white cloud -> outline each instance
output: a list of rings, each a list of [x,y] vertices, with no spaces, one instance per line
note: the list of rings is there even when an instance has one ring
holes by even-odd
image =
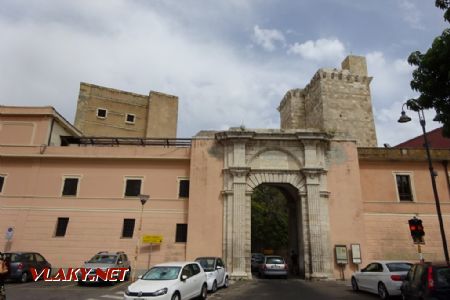
[[[301,44],[297,43],[297,42],[289,47],[288,53],[293,54],[299,55],[305,59],[317,61],[333,61],[342,59],[345,55],[346,50],[342,42],[337,39],[319,39],[315,41],[310,40],[305,42]]]
[[[416,6],[411,0],[398,0],[401,14],[404,21],[408,23],[411,27],[415,29],[419,29],[423,30],[424,28],[423,24],[422,23],[422,14],[418,8]]]
[[[263,29],[256,25],[253,29],[253,34],[252,38],[254,41],[256,43],[262,47],[267,51],[271,51],[275,50],[278,44],[285,45],[285,38],[283,34],[279,31],[275,29]]]

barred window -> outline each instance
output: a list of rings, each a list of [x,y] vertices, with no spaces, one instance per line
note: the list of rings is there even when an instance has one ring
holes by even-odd
[[[178,242],[183,243],[187,242],[187,224],[176,224],[176,241],[174,242]]]
[[[63,237],[65,236],[69,220],[69,218],[65,217],[59,217],[57,221],[55,236],[56,237]]]
[[[412,192],[411,185],[410,175],[400,174],[402,175],[398,174],[396,176],[398,195],[399,193],[399,200],[402,201],[413,201],[413,196]]]
[[[125,196],[131,197],[136,196],[138,196],[141,192],[141,186],[142,180],[140,179],[127,179],[126,181]]]
[[[77,194],[78,183],[79,179],[77,178],[65,178],[64,180],[64,184],[62,194],[64,196],[76,196]]]
[[[184,179],[179,181],[179,197],[189,197],[189,180]]]
[[[132,238],[133,236],[135,224],[135,219],[124,219],[123,223],[122,234],[122,238]]]

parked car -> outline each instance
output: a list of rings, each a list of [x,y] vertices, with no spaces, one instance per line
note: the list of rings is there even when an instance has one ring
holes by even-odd
[[[105,270],[109,268],[128,268],[128,271],[125,276],[125,280],[129,280],[131,272],[131,267],[130,262],[127,255],[123,251],[115,252],[102,251],[94,255],[90,260],[85,262],[83,267],[92,269],[88,275],[95,275],[96,269],[98,268],[102,270]],[[78,284],[81,285],[90,281],[78,278]]]
[[[220,257],[199,257],[194,260],[201,265],[205,272],[207,277],[207,284],[208,290],[212,292],[216,292],[219,287],[223,287],[227,288],[229,284],[229,276],[226,271],[224,263]]]
[[[288,274],[288,265],[285,261],[283,257],[279,256],[269,255],[264,257],[263,261],[259,266],[259,270],[258,272],[260,277],[263,278],[267,276],[281,276],[285,278],[287,278]]]
[[[136,281],[128,287],[124,294],[124,300],[147,299],[155,299],[182,300],[192,299],[198,297],[202,299],[207,299],[207,280],[206,275],[199,263],[195,262],[173,262],[171,263],[165,263],[156,265],[149,270]]]
[[[419,263],[412,266],[405,279],[401,287],[402,299],[419,299],[428,300],[426,299],[446,300],[450,299],[450,266],[445,263],[435,263],[428,262],[424,263]]]
[[[9,252],[5,253],[4,252],[6,260],[9,262],[10,269],[9,274],[9,279],[17,280],[24,283],[31,280],[31,275],[30,268],[35,268],[39,274],[43,269],[48,268],[51,270],[51,265],[40,253],[32,252]]]
[[[356,291],[362,290],[377,294],[379,295],[381,299],[387,299],[392,296],[401,294],[400,288],[403,280],[413,264],[405,261],[375,261],[370,263],[360,271],[353,274],[351,278],[351,282],[353,290]]]
[[[251,256],[251,271],[254,272],[258,271],[259,267],[259,266],[264,260],[264,254],[260,253],[252,253]]]

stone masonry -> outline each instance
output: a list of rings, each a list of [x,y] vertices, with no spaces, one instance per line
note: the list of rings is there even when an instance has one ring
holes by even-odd
[[[308,85],[303,89],[295,89],[288,91],[282,100],[279,107],[282,129],[314,129],[324,131],[333,135],[337,138],[352,139],[356,140],[359,147],[376,147],[377,143],[370,92],[370,83],[373,77],[368,77],[365,58],[358,56],[348,56],[342,63],[342,69],[321,69],[317,71]]]
[[[147,95],[142,95],[85,83],[81,83],[76,115],[74,124],[86,136],[123,137],[152,138],[175,138],[177,130],[178,102],[178,97],[157,92],[152,91]],[[99,117],[97,114],[98,108],[106,111],[106,117]]]

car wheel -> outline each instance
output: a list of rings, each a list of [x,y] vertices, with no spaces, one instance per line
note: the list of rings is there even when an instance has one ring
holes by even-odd
[[[180,297],[178,293],[177,292],[172,295],[171,300],[180,300]]]
[[[124,279],[125,281],[129,281],[131,274],[131,268],[128,268],[128,270],[127,274],[126,274]]]
[[[202,299],[203,300],[207,298],[207,286],[205,283],[202,287],[200,294],[199,299]]]
[[[229,286],[229,279],[227,275],[225,278],[225,281],[223,286],[224,288],[228,288]]]
[[[79,280],[78,283],[79,286],[83,286],[84,284],[85,283],[81,280]]]
[[[25,283],[27,282],[29,278],[27,277],[29,277],[27,272],[23,272],[25,273],[22,273],[20,280],[21,283]]]
[[[358,290],[359,292],[359,287],[357,282],[355,278],[356,277],[352,277],[351,282],[351,284],[353,291],[357,292]]]
[[[385,300],[389,298],[389,294],[385,286],[381,281],[378,285],[378,295],[379,295],[381,299]]]
[[[215,281],[214,280],[211,291],[213,293],[217,291],[217,282]]]

